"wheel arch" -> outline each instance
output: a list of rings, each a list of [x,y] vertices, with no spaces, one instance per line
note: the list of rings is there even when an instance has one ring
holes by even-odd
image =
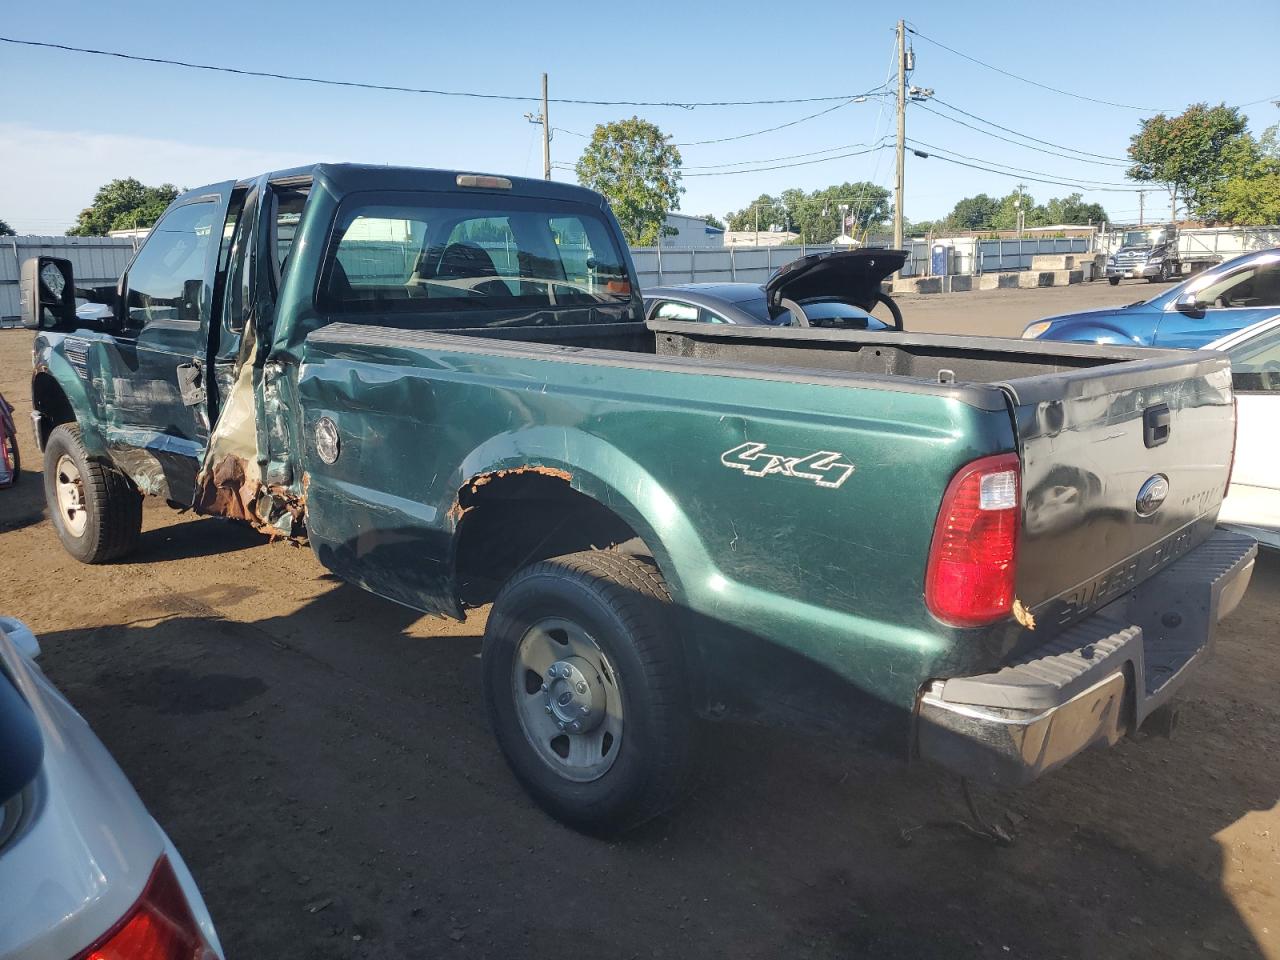
[[[66,360],[57,354],[49,355],[47,364],[37,367],[33,374],[31,392],[33,410],[40,414],[37,439],[38,447],[43,450],[53,429],[65,423],[75,423],[80,427],[81,442],[90,456],[106,458],[107,454],[104,441],[91,412],[91,405],[84,385]]]

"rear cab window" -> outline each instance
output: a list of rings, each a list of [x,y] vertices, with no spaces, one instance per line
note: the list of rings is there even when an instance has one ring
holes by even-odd
[[[392,318],[395,325],[427,328],[548,322],[557,312],[629,307],[635,295],[627,262],[608,222],[600,212],[583,204],[526,197],[422,193],[390,195],[358,194],[348,198],[339,209],[326,250],[317,295],[318,310],[331,314],[371,314]]]

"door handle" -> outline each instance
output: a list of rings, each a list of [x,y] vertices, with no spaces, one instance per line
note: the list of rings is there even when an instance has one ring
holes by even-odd
[[[1171,433],[1171,414],[1167,404],[1160,404],[1146,408],[1143,415],[1144,429],[1144,443],[1147,448],[1152,448],[1163,444],[1167,442]]]
[[[195,406],[203,404],[206,399],[206,391],[204,383],[203,366],[197,359],[189,363],[180,364],[176,367],[177,379],[183,404],[187,406]]]

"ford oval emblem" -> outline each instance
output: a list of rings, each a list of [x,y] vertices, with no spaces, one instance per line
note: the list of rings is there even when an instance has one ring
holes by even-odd
[[[1141,517],[1148,517],[1153,515],[1160,507],[1168,496],[1169,490],[1169,480],[1164,474],[1156,474],[1147,479],[1142,485],[1136,497],[1136,512]]]

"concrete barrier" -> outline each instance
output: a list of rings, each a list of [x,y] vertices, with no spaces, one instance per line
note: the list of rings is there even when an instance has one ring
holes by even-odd
[[[1043,285],[1052,285],[1056,286],[1074,284],[1083,282],[1083,269],[1078,269],[1070,270],[1065,269],[1061,270],[1051,271],[1052,277],[1052,283]]]
[[[986,290],[1016,288],[1020,285],[1019,279],[1023,274],[1015,272],[1005,272],[1001,273],[983,274],[978,279],[978,290]]]
[[[909,293],[927,294],[932,293],[939,293],[943,291],[942,277],[922,277],[920,278],[900,278],[893,283],[892,292],[896,294]]]
[[[1088,255],[1078,254],[1042,254],[1031,257],[1031,271],[1054,271],[1077,268],[1081,262],[1089,259]]]
[[[1018,274],[1017,286],[1021,288],[1036,288],[1054,286],[1055,271],[1037,271],[1033,270]]]
[[[975,289],[975,278],[971,275],[954,275],[946,278],[947,292],[968,292]]]

